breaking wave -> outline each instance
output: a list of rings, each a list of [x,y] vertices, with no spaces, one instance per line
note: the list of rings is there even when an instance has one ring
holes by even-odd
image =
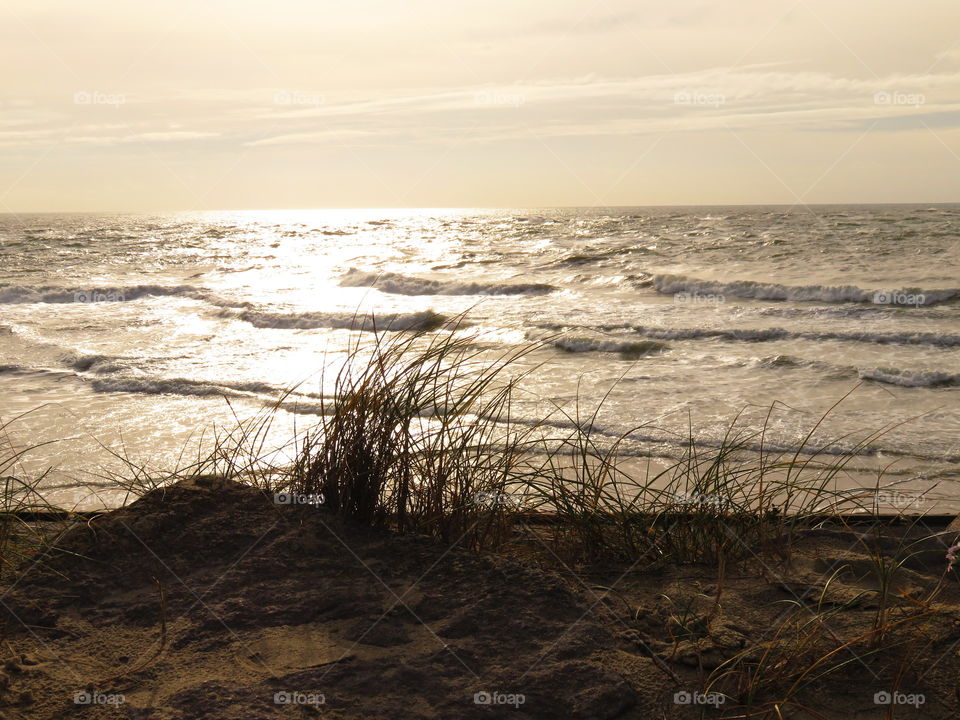
[[[148,284],[122,287],[104,287],[66,288],[49,286],[34,288],[12,285],[0,286],[0,303],[9,304],[52,303],[81,303],[127,301],[150,296],[183,296],[198,299],[207,299],[207,293],[201,289],[190,285],[165,286]]]
[[[91,386],[96,392],[112,393],[166,394],[201,396],[220,396],[254,398],[263,396],[276,397],[296,396],[314,398],[321,398],[320,394],[293,389],[284,389],[267,383],[255,381],[226,381],[200,380],[181,378],[132,377],[114,377],[93,380]]]
[[[913,372],[892,368],[871,368],[858,370],[860,377],[868,380],[905,387],[937,387],[956,386],[960,385],[960,374],[955,374],[930,371],[921,371]]]
[[[669,349],[669,345],[665,343],[651,340],[643,340],[623,341],[599,338],[579,337],[564,337],[550,340],[550,344],[559,349],[571,353],[596,352],[616,353],[628,359],[636,358],[663,353]]]
[[[584,329],[605,331],[628,330],[644,337],[660,340],[675,341],[707,339],[716,339],[740,342],[765,342],[792,339],[799,339],[819,341],[830,340],[883,344],[926,345],[941,347],[960,347],[960,334],[946,334],[926,332],[841,332],[791,331],[781,328],[742,329],[676,328],[624,325],[606,325],[595,328],[584,327]],[[541,324],[542,328],[555,331],[568,329],[569,326],[554,324]]]
[[[347,312],[302,312],[284,313],[261,311],[224,309],[218,313],[220,317],[231,318],[245,321],[258,328],[295,329],[348,329],[360,331],[388,331],[433,330],[442,326],[449,318],[429,310],[412,313],[383,314],[377,316],[363,315]]]
[[[421,278],[386,272],[382,273],[367,272],[351,268],[340,277],[340,285],[344,287],[371,287],[386,293],[414,296],[425,295],[505,295],[546,294],[556,290],[554,286],[541,283],[514,283],[443,281]]]
[[[928,306],[948,301],[960,296],[960,289],[882,289],[868,290],[853,286],[825,286],[821,285],[795,286],[749,281],[711,281],[679,275],[660,274],[654,276],[652,285],[658,292],[666,294],[686,293],[699,295],[730,296],[763,300],[838,303],[844,302],[873,303],[879,306],[902,307]]]

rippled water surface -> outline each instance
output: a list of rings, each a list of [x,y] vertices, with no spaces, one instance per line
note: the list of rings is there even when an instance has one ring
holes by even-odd
[[[539,339],[545,343],[530,359],[541,364],[517,410],[535,420],[553,404],[592,406],[613,385],[600,424],[610,432],[645,423],[626,452],[671,457],[689,427],[706,446],[718,440],[733,417],[746,408],[745,422],[758,428],[771,402],[782,402],[768,424],[770,443],[794,443],[837,400],[856,388],[819,429],[816,439],[846,448],[867,432],[896,424],[862,453],[851,482],[875,482],[880,471],[906,488],[926,488],[948,508],[960,478],[960,206],[830,206],[806,208],[620,208],[616,209],[284,211],[149,215],[0,215],[0,413],[5,418],[40,407],[14,426],[18,440],[59,440],[35,452],[35,463],[56,466],[49,482],[60,484],[116,461],[102,446],[123,451],[139,462],[169,463],[204,429],[274,400],[282,390],[298,383],[278,417],[278,430],[309,424],[323,390],[318,374],[355,335],[357,316],[375,312],[377,327],[400,333],[464,311],[478,343],[495,351]]]

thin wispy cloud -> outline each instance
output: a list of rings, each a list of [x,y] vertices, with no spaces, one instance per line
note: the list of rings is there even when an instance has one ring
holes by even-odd
[[[879,78],[849,78],[825,73],[758,66],[742,68],[715,68],[694,72],[611,79],[593,77],[510,85],[481,84],[452,91],[445,89],[400,91],[375,99],[329,96],[307,89],[262,88],[248,93],[233,93],[211,104],[208,93],[134,98],[96,91],[84,92],[67,105],[20,106],[21,118],[12,118],[0,132],[0,141],[8,146],[64,142],[107,145],[125,143],[186,142],[209,138],[251,147],[285,144],[328,144],[342,142],[428,142],[435,137],[438,123],[451,133],[468,132],[471,143],[523,136],[533,127],[540,136],[598,136],[631,133],[687,132],[733,126],[741,129],[856,130],[864,119],[905,118],[920,114],[942,114],[960,111],[960,71],[920,74],[894,74]],[[123,118],[127,123],[103,123],[102,134],[92,133],[90,124],[77,125],[90,113]],[[32,114],[37,128],[25,131]],[[183,127],[169,129],[174,122]]]

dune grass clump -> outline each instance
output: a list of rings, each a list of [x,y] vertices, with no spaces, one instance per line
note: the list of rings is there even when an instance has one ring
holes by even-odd
[[[418,332],[405,335],[376,333],[353,343],[333,377],[331,398],[322,400],[322,420],[304,438],[294,467],[292,488],[296,493],[318,496],[325,507],[371,525],[388,525],[402,532],[417,532],[476,548],[495,546],[503,540],[509,514],[516,508],[514,489],[524,483],[534,427],[512,423],[510,408],[516,385],[523,373],[509,377],[506,371],[530,351],[529,345],[492,359],[470,336],[462,334],[457,320],[435,333]]]
[[[870,435],[845,453],[826,455],[837,439],[815,445],[812,441],[826,414],[794,448],[773,450],[765,437],[773,406],[761,430],[743,428],[737,415],[716,447],[703,447],[690,436],[676,439],[683,455],[659,472],[639,472],[635,454],[625,452],[641,426],[616,435],[601,429],[598,420],[609,391],[589,413],[558,407],[538,424],[513,419],[510,406],[531,368],[521,361],[541,346],[532,343],[493,357],[462,329],[460,317],[437,331],[402,334],[374,332],[358,337],[338,364],[321,403],[321,421],[302,436],[289,478],[292,492],[316,497],[329,509],[368,524],[427,534],[451,543],[463,537],[467,546],[492,550],[508,539],[511,527],[550,544],[556,556],[587,561],[600,558],[644,563],[685,562],[723,563],[772,549],[784,553],[795,530],[852,504],[849,494],[836,491],[836,479],[849,461],[880,434]],[[549,530],[530,530],[537,519],[549,520]]]

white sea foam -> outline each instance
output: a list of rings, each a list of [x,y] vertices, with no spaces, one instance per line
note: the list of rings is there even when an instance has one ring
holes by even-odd
[[[552,285],[540,283],[465,282],[461,281],[427,279],[387,272],[381,273],[363,271],[351,268],[339,278],[340,285],[344,287],[372,287],[386,293],[415,296],[426,295],[507,295],[546,294],[556,289]]]
[[[224,309],[219,312],[220,317],[232,318],[248,322],[258,328],[295,329],[349,329],[361,331],[392,331],[429,330],[437,328],[447,320],[444,316],[429,310],[412,313],[390,313],[372,316],[345,312],[316,312],[312,311],[287,313],[264,311]]]
[[[834,377],[840,377],[854,373],[861,378],[882,383],[912,388],[927,387],[944,387],[960,385],[960,374],[934,371],[906,370],[898,368],[857,368],[850,366],[837,365],[815,360],[810,360],[784,355],[760,359],[756,366],[771,369],[791,369],[804,368],[813,369]]]
[[[839,286],[812,285],[806,286],[794,286],[743,280],[739,281],[712,281],[679,275],[659,274],[653,277],[653,286],[658,292],[666,294],[687,293],[702,295],[717,295],[764,300],[839,303],[845,302],[872,303],[879,305],[907,306],[932,305],[950,300],[960,296],[960,289],[864,289],[853,285]]]
[[[859,370],[860,377],[878,382],[906,387],[943,387],[960,385],[960,374],[955,374],[931,371],[909,371],[893,368],[868,368]]]
[[[86,284],[73,288],[48,286],[33,288],[14,285],[0,286],[0,303],[6,304],[107,302],[128,301],[151,296],[183,296],[206,300],[207,293],[201,289],[190,285],[167,286],[150,284],[114,287],[101,287]]]
[[[586,328],[606,331],[629,330],[644,337],[665,340],[681,341],[685,340],[716,339],[738,342],[764,342],[794,339],[818,341],[829,340],[894,345],[928,345],[940,347],[960,347],[960,334],[921,332],[892,332],[792,331],[781,328],[762,328],[758,329],[744,328],[675,328],[652,326],[618,325],[604,325],[596,328]],[[555,330],[568,329],[555,323],[539,325],[544,329]]]
[[[228,381],[200,380],[183,378],[139,377],[126,377],[98,378],[93,380],[91,386],[96,392],[107,393],[170,394],[184,395],[241,397],[264,396],[273,397],[290,394],[308,397],[320,397],[313,393],[285,390],[269,383],[254,381]]]

